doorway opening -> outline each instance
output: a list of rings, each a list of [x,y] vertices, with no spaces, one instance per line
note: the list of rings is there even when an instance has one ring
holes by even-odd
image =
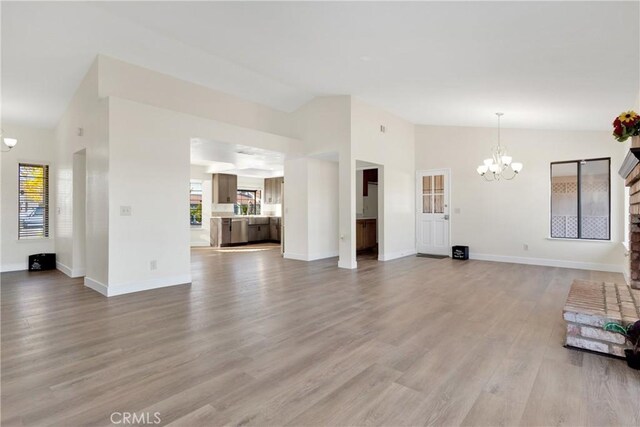
[[[450,252],[450,224],[449,217],[450,173],[449,169],[418,171],[416,183],[417,196],[416,201],[416,228],[417,238],[416,242],[418,254],[448,256]]]
[[[191,142],[191,161],[190,230],[192,247],[209,247],[220,252],[250,252],[260,248],[283,251],[284,233],[284,153],[255,147],[199,138],[193,138]]]
[[[356,245],[356,258],[358,262],[370,260],[377,261],[382,251],[382,223],[383,205],[382,182],[382,166],[368,162],[362,161],[356,161],[356,223],[355,227]]]

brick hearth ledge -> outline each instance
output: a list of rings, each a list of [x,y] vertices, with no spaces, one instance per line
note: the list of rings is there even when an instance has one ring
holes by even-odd
[[[624,336],[603,330],[603,325],[608,322],[618,322],[625,326],[640,319],[640,290],[632,289],[627,284],[601,283],[579,280],[575,280],[572,284],[566,304],[564,308],[563,316],[567,323],[566,345],[583,349],[624,357],[625,341]]]

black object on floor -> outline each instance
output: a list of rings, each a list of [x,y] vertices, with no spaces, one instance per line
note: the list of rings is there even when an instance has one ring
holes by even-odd
[[[36,271],[49,270],[56,269],[56,253],[43,253],[41,254],[36,254],[28,256],[28,271]]]
[[[468,260],[469,258],[469,247],[467,246],[453,246],[452,249],[452,257],[453,259],[462,260]]]
[[[417,253],[417,257],[421,257],[437,259],[441,259],[448,258],[448,256],[444,255],[426,254]]]

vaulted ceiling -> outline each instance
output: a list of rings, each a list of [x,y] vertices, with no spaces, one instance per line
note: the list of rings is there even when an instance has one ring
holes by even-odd
[[[290,112],[317,95],[351,94],[418,124],[495,126],[495,111],[505,111],[504,127],[563,129],[608,130],[614,114],[632,107],[639,93],[640,33],[639,2],[166,2],[2,2],[2,119],[23,124],[54,127],[94,57],[100,53]]]

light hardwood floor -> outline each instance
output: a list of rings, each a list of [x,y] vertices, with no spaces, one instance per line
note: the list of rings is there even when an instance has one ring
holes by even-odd
[[[2,274],[2,425],[109,425],[112,412],[159,413],[163,425],[404,425],[640,425],[640,373],[630,370],[623,361],[563,348],[562,308],[572,279],[623,280],[619,274],[475,261],[458,261],[411,257],[387,262],[361,258],[358,271],[338,270],[335,259],[308,263],[281,259],[278,250],[217,251],[206,248],[193,250],[193,284],[108,298],[82,286],[82,279],[70,279],[58,272]]]

